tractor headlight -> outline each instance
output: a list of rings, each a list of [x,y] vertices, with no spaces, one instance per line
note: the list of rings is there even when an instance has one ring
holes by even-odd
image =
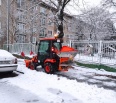
[[[58,36],[58,34],[54,34],[54,37],[57,38]]]

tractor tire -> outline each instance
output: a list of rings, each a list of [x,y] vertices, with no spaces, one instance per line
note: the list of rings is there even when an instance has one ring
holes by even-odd
[[[44,69],[47,74],[53,74],[54,73],[54,69],[52,64],[50,63],[45,63],[44,65]]]
[[[36,66],[32,61],[29,66],[30,69],[32,70],[36,70]]]

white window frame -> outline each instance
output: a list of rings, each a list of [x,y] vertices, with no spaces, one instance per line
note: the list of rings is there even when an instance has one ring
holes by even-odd
[[[2,27],[2,25],[0,21],[0,30]]]
[[[36,43],[36,37],[32,37],[32,43]]]
[[[0,1],[0,6],[2,2],[1,1],[1,0]]]
[[[1,16],[1,8],[0,10],[0,18]]]

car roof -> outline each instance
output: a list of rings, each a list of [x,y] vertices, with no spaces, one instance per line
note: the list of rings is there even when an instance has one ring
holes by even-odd
[[[5,50],[1,49],[0,50],[0,59],[1,57],[10,58],[8,57],[13,58],[15,57],[9,52]]]

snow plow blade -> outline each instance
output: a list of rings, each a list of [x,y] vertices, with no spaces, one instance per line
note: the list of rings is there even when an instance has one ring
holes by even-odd
[[[73,65],[73,60],[77,53],[77,52],[78,51],[73,48],[67,46],[63,46],[61,49],[60,53],[58,55],[60,58],[59,71],[68,71],[69,68],[73,68],[72,63]]]
[[[38,63],[37,55],[34,56],[30,59],[26,59],[24,60],[27,68],[31,68],[29,69],[34,70],[35,69],[34,64]]]

